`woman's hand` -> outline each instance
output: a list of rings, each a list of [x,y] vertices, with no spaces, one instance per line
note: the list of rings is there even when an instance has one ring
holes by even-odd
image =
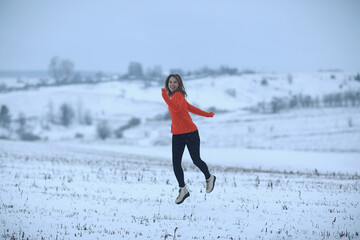
[[[210,114],[211,116],[209,117],[214,117],[215,113],[214,112],[210,112]]]
[[[167,92],[165,88],[160,89],[162,90],[162,94],[165,93],[167,94]]]

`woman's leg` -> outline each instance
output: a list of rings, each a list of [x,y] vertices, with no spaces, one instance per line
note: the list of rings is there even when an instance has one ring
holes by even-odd
[[[200,139],[198,131],[196,129],[196,131],[189,134],[187,138],[186,144],[193,162],[197,167],[201,170],[205,177],[205,179],[209,179],[211,175],[210,174],[207,164],[200,158]]]
[[[185,146],[184,136],[182,135],[173,135],[172,140],[172,153],[173,169],[180,188],[184,187],[185,185],[184,178],[184,174],[181,163],[182,162],[182,158]]]

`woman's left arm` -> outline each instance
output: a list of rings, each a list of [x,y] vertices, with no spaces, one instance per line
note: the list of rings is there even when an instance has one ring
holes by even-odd
[[[192,105],[187,102],[187,106],[189,111],[192,113],[202,116],[207,117],[213,117],[215,114],[212,112],[206,112]]]

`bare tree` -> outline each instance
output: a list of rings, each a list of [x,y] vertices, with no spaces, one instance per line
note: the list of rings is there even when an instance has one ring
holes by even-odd
[[[0,114],[0,127],[2,127],[6,129],[8,129],[10,125],[11,121],[11,117],[8,107],[6,105],[2,105],[1,107]]]
[[[50,100],[48,103],[47,108],[48,106],[48,111],[46,115],[46,119],[48,123],[52,123],[53,124],[55,123],[55,119],[54,112],[53,102]]]
[[[104,77],[104,73],[102,71],[98,71],[95,75],[95,78],[97,82],[101,82],[102,78]]]
[[[152,68],[148,68],[146,75],[147,78],[152,79],[161,79],[163,75],[161,66],[159,65],[157,65]]]
[[[62,60],[60,65],[59,68],[60,73],[61,77],[61,81],[64,83],[69,83],[71,82],[74,75],[74,63],[72,61],[68,60]]]
[[[21,113],[20,111],[18,119],[19,125],[18,132],[22,133],[25,132],[26,128],[26,126],[27,120],[25,115],[22,111]]]
[[[182,76],[184,75],[184,71],[182,69],[178,68],[172,68],[174,69],[170,69],[170,73],[174,74],[178,74]]]
[[[49,71],[50,75],[54,78],[56,83],[58,84],[63,83],[69,83],[73,81],[74,79],[79,80],[74,76],[79,77],[75,75],[74,68],[74,64],[72,61],[68,60],[63,60],[56,56],[51,59],[49,66]]]
[[[85,125],[92,125],[93,119],[91,114],[89,110],[87,110],[84,115],[83,121]]]
[[[74,112],[71,106],[65,103],[63,103],[60,107],[60,123],[65,126],[67,127],[71,124],[74,117]]]
[[[78,98],[77,107],[77,113],[78,123],[81,124],[83,123],[83,104],[81,98]]]
[[[103,140],[109,137],[110,137],[111,131],[110,127],[109,126],[107,121],[106,120],[102,120],[102,121],[98,123],[97,128],[97,133],[98,137],[102,139]]]
[[[60,58],[56,56],[54,56],[51,60],[49,66],[49,70],[50,76],[52,76],[55,80],[56,83],[60,83],[59,66],[60,62]]]
[[[128,69],[128,76],[134,78],[142,78],[143,76],[143,72],[141,63],[137,62],[130,62]]]

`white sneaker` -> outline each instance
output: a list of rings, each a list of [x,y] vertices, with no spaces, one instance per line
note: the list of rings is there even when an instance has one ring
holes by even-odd
[[[190,196],[188,189],[185,187],[181,188],[180,188],[178,197],[176,198],[175,203],[177,204],[181,204],[186,198]]]
[[[214,175],[211,175],[209,179],[206,180],[206,192],[209,193],[214,189],[215,182],[216,178]]]

